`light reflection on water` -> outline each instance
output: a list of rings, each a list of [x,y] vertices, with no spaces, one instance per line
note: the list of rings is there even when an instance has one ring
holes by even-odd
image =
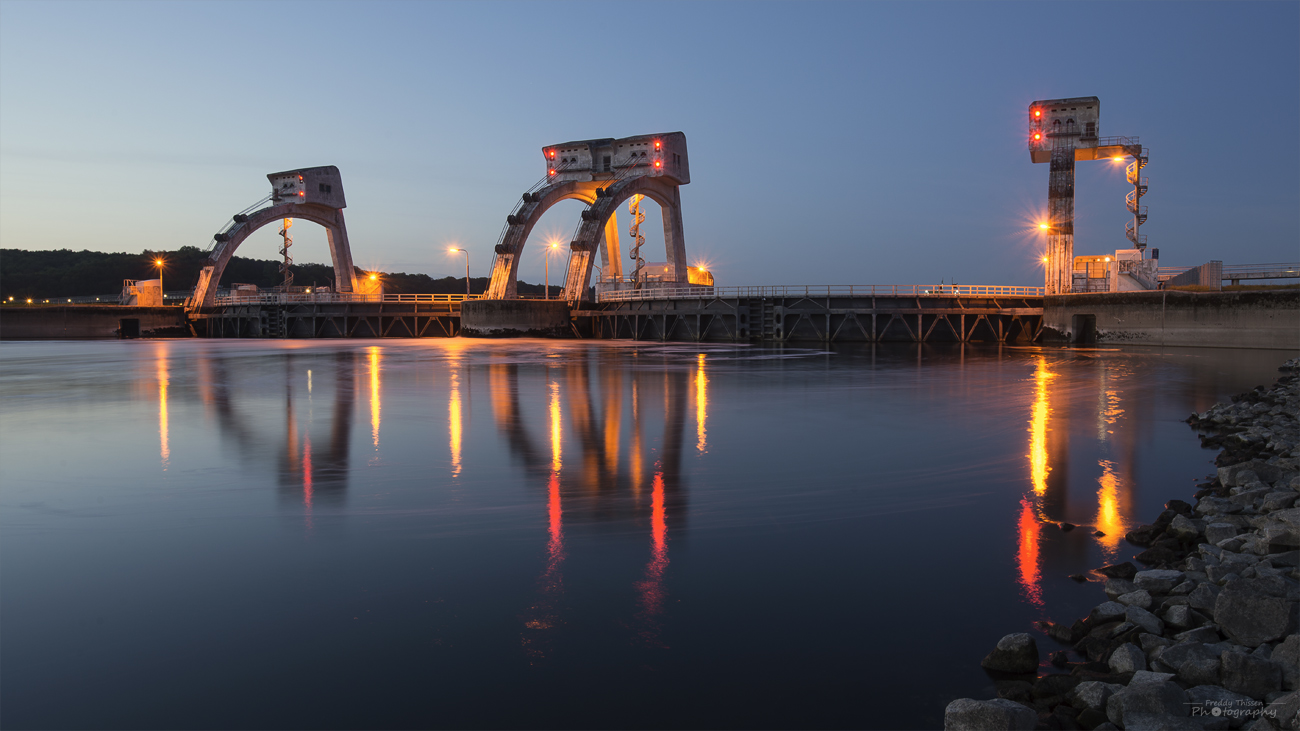
[[[1287,353],[884,347],[834,353],[705,345],[453,341],[285,342],[6,343],[0,351],[0,653],[0,700],[7,725],[193,726],[192,706],[235,694],[245,700],[239,712],[213,711],[199,726],[771,726],[934,727],[951,697],[992,695],[977,662],[997,638],[1043,616],[1069,621],[1097,602],[1101,590],[1063,577],[1133,555],[1122,534],[1213,468],[1181,418],[1271,378]],[[869,711],[860,700],[864,688],[909,702]],[[187,704],[150,704],[144,697],[191,698]],[[436,687],[436,704],[406,689]],[[937,676],[930,657],[952,658]],[[41,702],[55,692],[73,703]]]

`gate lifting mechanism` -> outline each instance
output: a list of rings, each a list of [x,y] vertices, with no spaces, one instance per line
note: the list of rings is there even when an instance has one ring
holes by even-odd
[[[280,252],[283,256],[283,262],[280,266],[280,271],[283,276],[283,285],[284,291],[288,292],[292,284],[294,278],[290,268],[292,260],[289,254],[289,250],[294,240],[288,230],[292,227],[292,219],[286,217],[283,221],[283,226],[279,233],[283,239],[283,244]]]
[[[631,259],[635,262],[633,277],[634,289],[641,289],[643,285],[641,272],[645,266],[645,261],[640,255],[640,249],[645,243],[644,237],[640,232],[640,227],[646,217],[640,205],[644,196],[635,193],[629,200],[629,210],[633,223],[629,230],[629,234],[632,241],[629,254]]]

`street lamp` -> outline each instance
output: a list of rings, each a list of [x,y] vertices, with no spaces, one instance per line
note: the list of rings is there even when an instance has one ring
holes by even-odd
[[[553,241],[548,244],[545,261],[546,276],[545,283],[545,299],[549,300],[549,261],[553,252],[558,249],[558,243]]]
[[[154,264],[159,270],[160,293],[165,302],[165,291],[163,288],[163,270],[165,262],[161,257],[154,259]]]
[[[469,251],[460,248],[452,247],[448,249],[450,253],[460,252],[465,254],[466,268],[466,295],[468,299],[470,296],[470,282],[469,259]]]

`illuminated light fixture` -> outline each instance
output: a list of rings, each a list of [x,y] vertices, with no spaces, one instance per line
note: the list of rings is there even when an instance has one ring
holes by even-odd
[[[1109,257],[1105,257],[1104,260],[1106,262],[1110,262],[1111,258]]]
[[[299,197],[305,197],[305,191],[299,191],[298,194]]]
[[[1048,261],[1048,257],[1044,256],[1041,260],[1044,264],[1045,263]]]
[[[1037,117],[1041,117],[1041,110],[1035,110],[1034,112],[1034,116]]]
[[[1036,140],[1040,140],[1041,138],[1041,134],[1037,133],[1034,134],[1034,139]]]
[[[1120,156],[1116,156],[1112,158],[1114,162],[1115,161],[1118,162],[1122,161],[1123,158]]]
[[[552,175],[552,176],[556,174],[556,172],[553,168],[548,171],[548,175]]]
[[[303,182],[304,179],[302,175],[299,175],[298,178],[299,182]]]
[[[1043,230],[1047,230],[1050,228],[1050,224],[1046,223],[1041,223],[1037,226]]]
[[[661,161],[657,160],[654,162],[654,166],[657,168],[661,167]]]
[[[549,156],[552,160],[553,159],[557,156],[554,150],[550,150],[552,151],[549,151]]]
[[[654,144],[655,150],[660,150],[661,148],[661,141],[657,140],[655,140]]]
[[[369,279],[373,281],[377,279],[377,275],[373,273],[369,275]]]

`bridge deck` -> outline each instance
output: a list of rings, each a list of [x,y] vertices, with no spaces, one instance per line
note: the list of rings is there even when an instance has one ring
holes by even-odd
[[[1038,339],[1042,325],[1042,296],[971,296],[933,293],[904,295],[856,293],[816,295],[789,292],[771,296],[703,296],[604,302],[573,312],[575,318],[587,318],[593,337],[698,341],[823,342],[928,341],[932,340],[1001,342]]]
[[[1038,339],[1042,325],[1042,295],[955,294],[932,288],[904,294],[884,293],[883,288],[797,288],[743,288],[756,294],[724,296],[695,289],[656,299],[643,290],[625,301],[586,303],[572,311],[575,335],[598,338],[786,343],[790,342],[973,341],[998,342]],[[229,300],[190,315],[197,332],[208,337],[253,337],[327,338],[350,337],[451,337],[459,333],[461,301],[432,301],[425,299],[362,301],[358,296],[337,301],[280,299],[264,295],[244,300]]]

